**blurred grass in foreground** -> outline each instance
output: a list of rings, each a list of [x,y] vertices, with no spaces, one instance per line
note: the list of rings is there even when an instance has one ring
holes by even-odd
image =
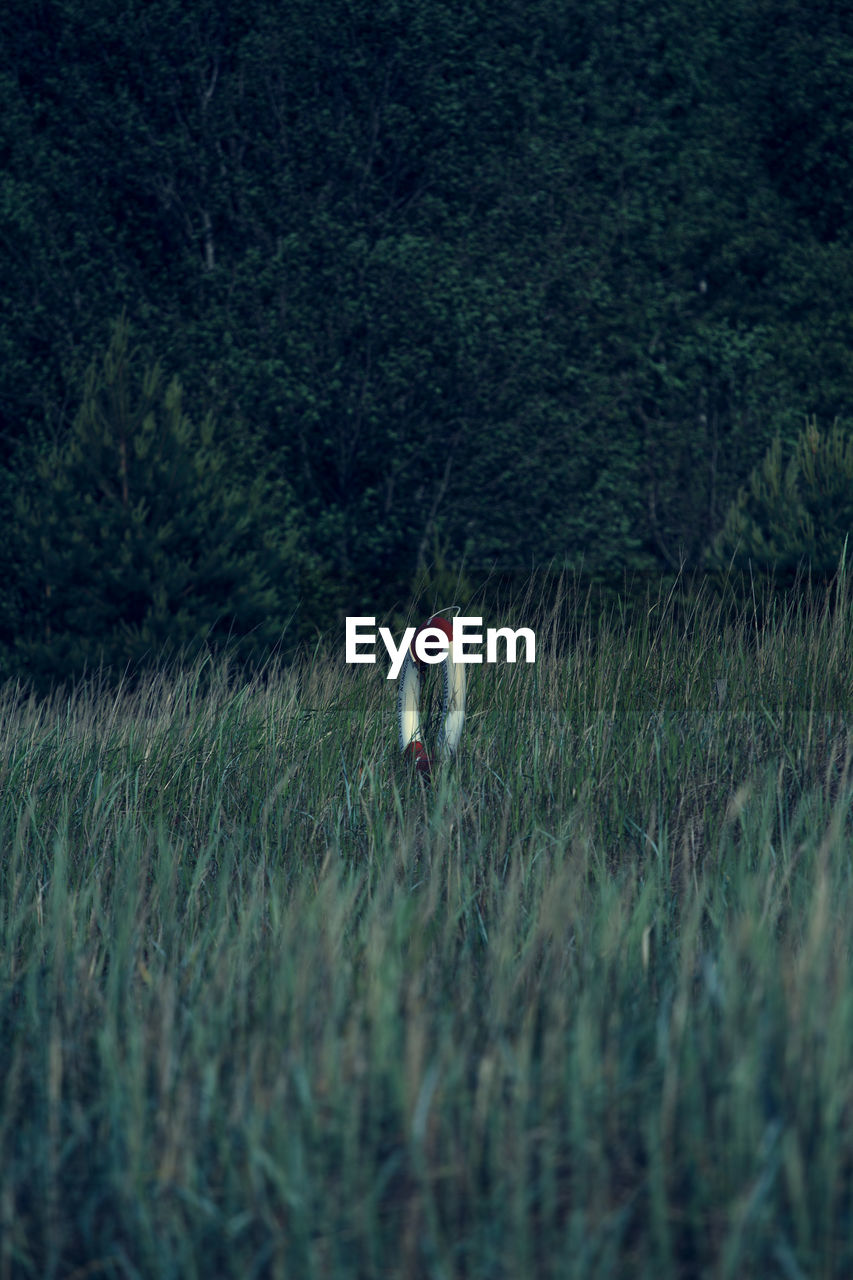
[[[88,686],[39,704],[7,685],[0,713],[0,1277],[215,1277],[839,1277],[853,1275],[853,965],[851,961],[851,608],[842,572],[832,610],[787,606],[770,629],[746,611],[731,624],[706,596],[678,615],[662,597],[629,624],[616,611],[593,624],[582,600],[567,598],[537,618],[537,664],[470,668],[469,714],[459,759],[426,788],[397,759],[393,687],[384,666],[346,668],[341,651],[238,683],[224,663],[159,673],[128,695]]]

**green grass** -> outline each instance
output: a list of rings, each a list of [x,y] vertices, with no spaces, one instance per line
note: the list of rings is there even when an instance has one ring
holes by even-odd
[[[89,685],[39,704],[7,685],[0,708],[0,1277],[428,1277],[810,1277],[853,1275],[853,1001],[851,843],[852,608],[842,579],[835,607],[810,616],[790,605],[763,631],[747,610],[730,624],[706,597],[680,613],[662,597],[629,622],[617,612],[594,624],[583,600],[559,601],[537,625],[537,664],[471,668],[468,719],[458,760],[425,785],[397,758],[394,693],[383,666],[346,668],[340,651],[241,683],[223,662],[163,672],[118,695]],[[573,619],[571,644],[558,622]]]

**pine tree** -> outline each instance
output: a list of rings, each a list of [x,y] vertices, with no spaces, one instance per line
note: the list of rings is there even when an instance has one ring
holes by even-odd
[[[251,484],[241,483],[209,415],[197,427],[184,411],[181,383],[175,377],[166,385],[159,364],[140,367],[139,355],[131,350],[129,325],[123,316],[114,326],[112,340],[102,361],[89,367],[81,406],[68,439],[33,454],[31,473],[12,503],[16,548],[12,611],[16,616],[13,662],[40,687],[103,664],[117,674],[181,650],[186,654],[205,642],[216,648],[229,638],[237,660],[257,657],[279,640],[295,616],[298,594],[298,555],[295,504],[284,486],[260,472]],[[7,590],[6,626],[9,630],[10,597]]]
[[[828,433],[820,431],[814,416],[797,438],[787,463],[783,465],[782,440],[776,438],[730,507],[724,525],[705,556],[709,567],[723,570],[731,561],[736,569],[750,565],[759,572],[773,570],[787,576],[800,567],[823,579],[837,570],[845,540],[853,525],[853,437],[837,419]]]

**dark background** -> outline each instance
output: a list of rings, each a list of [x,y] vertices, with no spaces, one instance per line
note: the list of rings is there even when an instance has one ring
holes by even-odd
[[[231,637],[251,659],[282,637],[285,652],[350,614],[404,609],[416,574],[431,564],[510,582],[547,563],[608,583],[706,567],[731,505],[776,436],[791,450],[809,414],[823,427],[846,417],[853,369],[853,258],[847,211],[853,202],[853,15],[848,5],[787,0],[585,0],[241,0],[13,0],[4,7],[0,53],[0,471],[5,535],[0,553],[0,646],[4,672],[44,683],[105,661],[118,668],[199,637]]]

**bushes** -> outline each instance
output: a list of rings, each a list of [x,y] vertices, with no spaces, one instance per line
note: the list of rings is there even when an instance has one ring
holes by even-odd
[[[836,420],[828,434],[820,431],[814,416],[797,438],[787,465],[783,467],[783,446],[778,437],[773,441],[760,465],[752,470],[748,487],[741,487],[706,558],[712,567],[719,569],[730,561],[739,569],[750,563],[759,571],[775,570],[786,576],[802,566],[818,577],[829,576],[836,570],[848,533],[853,526],[853,442],[846,428]]]
[[[40,688],[99,664],[119,672],[170,651],[191,651],[204,642],[216,647],[230,637],[237,658],[247,659],[280,640],[296,612],[298,596],[298,537],[293,503],[288,488],[261,470],[250,482],[239,478],[252,454],[251,440],[241,441],[243,467],[233,441],[229,446],[209,415],[198,425],[184,412],[182,388],[177,378],[166,384],[159,364],[145,365],[131,348],[128,322],[118,320],[106,355],[88,370],[81,407],[67,439],[27,449],[26,464],[18,463],[18,490],[6,496],[13,539],[6,546],[0,632],[11,650],[6,669],[27,673]]]

